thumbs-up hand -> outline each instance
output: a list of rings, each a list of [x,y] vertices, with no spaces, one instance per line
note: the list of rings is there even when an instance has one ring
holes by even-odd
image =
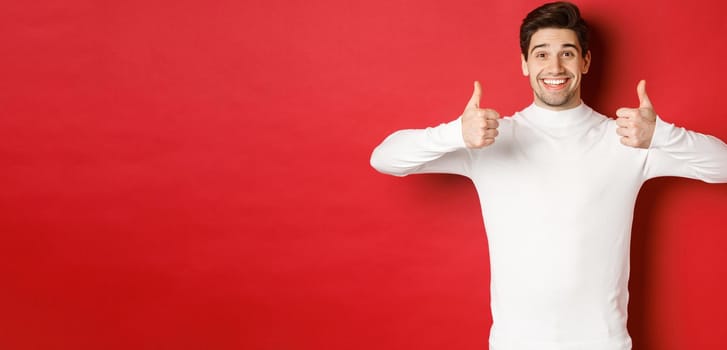
[[[471,98],[467,104],[462,116],[462,133],[465,143],[468,148],[480,148],[488,146],[495,142],[495,138],[498,134],[498,125],[499,113],[491,109],[484,109],[479,106],[481,95],[481,86],[479,82],[475,80],[474,85],[474,90]]]
[[[625,145],[637,148],[647,148],[650,146],[654,132],[656,123],[656,116],[653,106],[646,93],[645,85],[645,81],[641,80],[637,86],[637,92],[639,100],[639,108],[619,108],[616,113],[617,117],[616,123],[618,127],[617,134],[621,136],[621,143]]]

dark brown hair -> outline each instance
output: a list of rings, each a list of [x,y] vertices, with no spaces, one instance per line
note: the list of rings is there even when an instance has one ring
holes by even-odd
[[[580,12],[577,6],[568,2],[554,2],[545,4],[533,10],[524,18],[520,28],[520,44],[521,52],[527,61],[528,55],[528,50],[532,35],[540,29],[547,28],[570,29],[576,33],[581,50],[582,57],[585,57],[588,51],[588,39],[589,29],[587,24],[580,15]]]

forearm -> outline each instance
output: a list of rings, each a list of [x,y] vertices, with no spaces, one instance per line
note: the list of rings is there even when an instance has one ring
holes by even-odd
[[[398,176],[403,176],[415,173],[432,173],[436,172],[461,174],[465,176],[466,168],[466,150],[461,130],[461,122],[459,118],[451,122],[434,127],[423,129],[411,129],[398,131],[390,135],[378,146],[374,150],[371,156],[370,162],[373,168],[382,173]]]
[[[727,145],[722,141],[714,137],[675,126],[658,119],[656,128],[650,148],[646,171],[649,177],[664,176],[678,176],[696,179],[711,183],[727,183]]]

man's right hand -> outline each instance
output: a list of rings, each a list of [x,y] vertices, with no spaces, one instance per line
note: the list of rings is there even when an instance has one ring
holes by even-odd
[[[495,142],[495,138],[498,134],[498,125],[499,113],[494,110],[485,108],[485,109],[479,107],[481,95],[481,86],[479,82],[475,80],[473,94],[466,106],[461,118],[462,124],[462,133],[465,144],[468,148],[480,148],[488,146]]]

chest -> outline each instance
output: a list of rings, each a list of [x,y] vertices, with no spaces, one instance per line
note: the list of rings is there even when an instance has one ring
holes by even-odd
[[[575,208],[586,206],[610,197],[629,198],[636,195],[643,181],[641,176],[646,152],[621,145],[615,132],[605,123],[574,132],[559,134],[531,128],[514,128],[496,142],[497,147],[479,153],[473,159],[472,178],[481,195],[491,198],[521,198],[539,206],[548,206],[555,198],[560,202],[567,203]]]

